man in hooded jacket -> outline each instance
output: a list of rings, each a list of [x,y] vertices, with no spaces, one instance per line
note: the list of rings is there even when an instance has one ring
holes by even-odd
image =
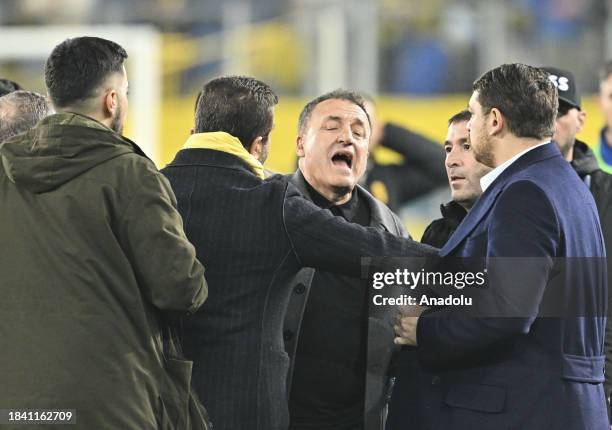
[[[187,414],[191,364],[165,355],[161,318],[196,311],[207,297],[207,286],[193,246],[186,240],[170,185],[141,150],[120,134],[127,110],[127,77],[123,63],[127,55],[119,45],[100,38],[84,37],[66,40],[55,48],[46,63],[45,77],[50,99],[58,114],[50,116],[26,133],[8,140],[0,146],[0,289],[2,293],[0,333],[0,407],[13,411],[36,410],[70,410],[70,422],[80,429],[191,429]]]

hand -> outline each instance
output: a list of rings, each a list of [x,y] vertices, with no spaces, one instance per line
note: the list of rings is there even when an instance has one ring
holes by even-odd
[[[400,313],[396,316],[396,324],[394,325],[394,329],[397,336],[394,340],[394,343],[398,345],[404,345],[417,346],[417,327],[420,316],[427,308],[419,306],[408,306],[400,308]]]

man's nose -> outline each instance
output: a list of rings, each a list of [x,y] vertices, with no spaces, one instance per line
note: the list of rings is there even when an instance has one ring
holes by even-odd
[[[461,165],[461,160],[455,147],[453,147],[450,152],[447,152],[446,158],[445,162],[447,167],[455,167]]]
[[[337,139],[339,143],[342,143],[347,145],[356,143],[355,142],[355,138],[350,127],[342,127],[339,132]]]

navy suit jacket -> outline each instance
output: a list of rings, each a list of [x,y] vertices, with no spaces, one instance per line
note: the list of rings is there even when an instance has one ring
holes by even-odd
[[[595,204],[589,191],[552,143],[530,150],[507,168],[484,193],[440,252],[442,263],[440,267],[489,268],[501,260],[504,276],[490,276],[487,296],[477,306],[485,306],[474,314],[457,307],[438,308],[421,316],[417,328],[416,360],[411,364],[412,374],[408,381],[401,381],[392,401],[388,429],[607,429],[607,415],[602,384],[604,363],[603,340],[606,300],[605,250]],[[543,317],[544,309],[553,316]]]
[[[162,172],[167,176],[177,197],[179,211],[183,217],[186,235],[195,246],[198,259],[204,263],[209,290],[208,299],[198,312],[184,321],[183,340],[186,355],[193,360],[193,386],[209,412],[215,430],[283,430],[289,427],[286,382],[289,359],[284,347],[282,328],[290,292],[290,281],[302,267],[312,267],[359,277],[362,269],[360,257],[392,255],[413,256],[424,255],[434,249],[383,231],[351,224],[304,199],[295,187],[280,175],[265,181],[260,180],[240,158],[223,152],[207,149],[183,149]]]

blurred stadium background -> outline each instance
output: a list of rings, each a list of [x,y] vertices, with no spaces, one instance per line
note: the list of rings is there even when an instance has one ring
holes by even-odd
[[[294,147],[297,118],[304,103],[315,95],[340,87],[362,90],[376,98],[380,119],[397,123],[441,142],[445,136],[447,118],[466,106],[472,81],[487,69],[505,62],[523,62],[535,65],[552,65],[574,71],[583,94],[583,107],[588,113],[587,126],[579,138],[594,144],[603,121],[597,105],[597,67],[612,56],[611,0],[264,0],[0,0],[0,76],[17,81],[28,89],[44,92],[43,63],[52,47],[68,36],[93,35],[110,38],[124,45],[129,52],[128,71],[130,82],[130,112],[126,135],[136,140],[161,168],[170,161],[185,140],[192,125],[195,96],[206,79],[225,74],[248,74],[268,82],[281,95],[267,168],[284,173],[295,169]],[[419,237],[423,227],[437,215],[437,205],[448,196],[438,195],[417,203],[403,214],[415,236]],[[374,155],[381,162],[396,163],[399,155],[380,147]]]

